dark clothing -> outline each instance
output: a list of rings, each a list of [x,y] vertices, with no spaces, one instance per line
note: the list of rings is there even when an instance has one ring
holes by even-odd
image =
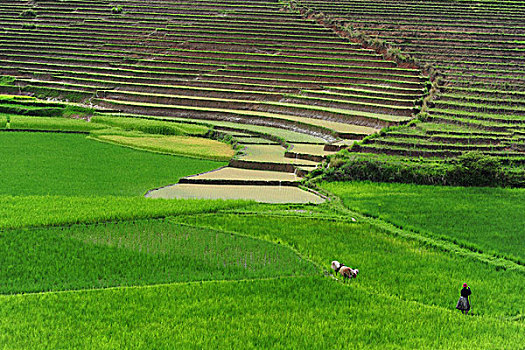
[[[456,308],[457,309],[463,311],[463,312],[471,310],[470,309],[470,304],[467,298],[463,297],[460,297],[457,303]]]
[[[471,292],[470,287],[465,288],[465,286],[461,291],[461,296],[467,298],[471,295]]]
[[[470,286],[461,290],[461,296],[458,301],[456,308],[464,312],[465,313],[469,311],[470,309],[470,303],[468,298],[471,294]]]

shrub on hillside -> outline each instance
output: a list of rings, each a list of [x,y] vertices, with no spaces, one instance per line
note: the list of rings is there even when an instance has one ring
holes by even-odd
[[[446,181],[451,184],[465,186],[492,186],[500,184],[501,185],[506,183],[506,175],[504,170],[500,161],[491,157],[484,156],[478,152],[468,152],[451,161],[452,167],[446,172]]]
[[[0,76],[0,86],[14,86],[15,77],[11,76]]]
[[[342,181],[365,180],[377,182],[395,182],[438,185],[443,183],[446,171],[441,165],[425,163],[409,164],[399,161],[392,161],[369,158],[365,156],[357,155],[344,160],[331,161],[323,171],[322,179],[330,181]]]
[[[25,10],[21,13],[20,13],[19,17],[24,18],[31,19],[37,17],[37,12],[31,9],[27,9],[29,10]]]
[[[25,23],[23,24],[22,25],[22,29],[35,29],[37,28],[36,24],[32,23]]]
[[[113,7],[111,10],[112,13],[115,14],[121,14],[123,11],[123,9],[121,5],[120,5]]]
[[[496,159],[474,152],[466,153],[457,158],[442,162],[421,161],[423,162],[409,161],[397,158],[375,158],[365,154],[354,154],[347,152],[343,152],[335,156],[331,157],[329,163],[325,167],[310,174],[310,178],[329,181],[342,181],[365,180],[377,182],[387,182],[410,183],[428,185],[473,186],[487,186],[491,187],[498,186],[525,187],[525,170],[508,170]]]

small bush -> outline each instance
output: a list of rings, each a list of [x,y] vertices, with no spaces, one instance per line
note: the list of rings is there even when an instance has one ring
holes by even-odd
[[[15,77],[11,76],[0,76],[0,86],[14,86]]]
[[[21,13],[20,13],[19,17],[24,18],[31,19],[37,17],[37,12],[31,9],[27,9],[29,10],[25,10]]]
[[[4,116],[0,115],[0,129],[3,129],[7,127],[8,122],[8,118],[7,118]]]
[[[504,184],[506,179],[505,172],[500,162],[494,158],[485,156],[478,152],[468,152],[451,161],[453,167],[447,171],[446,177],[446,181],[454,185],[469,186],[495,186]]]
[[[95,110],[92,108],[85,107],[79,106],[67,105],[64,110],[62,116],[66,118],[83,119],[88,119],[94,114]]]
[[[430,116],[428,113],[424,112],[421,112],[416,115],[417,120],[418,120],[422,122],[424,122],[428,120]]]
[[[35,29],[37,28],[36,24],[32,23],[25,23],[22,25],[22,29]]]
[[[112,8],[111,11],[114,14],[121,14],[123,11],[123,9],[121,5],[119,5],[117,6]]]
[[[429,185],[445,185],[452,186],[493,187],[500,186],[525,187],[525,171],[508,170],[495,158],[476,152],[468,152],[456,158],[443,162],[411,162],[393,158],[376,159],[368,155],[353,153],[346,151],[330,158],[329,162],[325,167],[321,176],[314,180],[341,181],[366,180],[376,182],[388,182],[409,183]],[[315,176],[319,176],[318,172]]]

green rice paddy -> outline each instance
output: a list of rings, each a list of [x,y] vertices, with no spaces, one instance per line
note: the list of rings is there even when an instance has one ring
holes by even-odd
[[[179,178],[185,176],[211,170],[226,164],[221,162],[155,154],[102,143],[86,139],[85,135],[34,133],[0,133],[0,153],[2,160],[2,181],[0,185],[0,194],[19,195],[54,195],[87,196],[105,195],[134,196],[143,194],[149,189],[176,183]]]
[[[232,183],[302,181],[292,170],[314,170],[318,162],[283,156],[287,150],[307,158],[328,154],[324,144],[349,145],[370,134],[359,147],[372,159],[398,161],[407,168],[444,163],[442,150],[480,148],[487,156],[516,157],[504,166],[522,166],[523,117],[521,37],[524,29],[518,5],[488,0],[481,7],[471,2],[420,2],[324,1],[314,0],[250,2],[167,1],[114,3],[61,1],[9,2],[1,3],[0,142],[0,349],[521,349],[525,343],[524,191],[520,189],[443,187],[358,182],[302,183],[330,195],[325,199],[294,186],[241,185]],[[467,317],[455,309],[462,283],[472,287],[471,310]],[[330,268],[333,259],[360,270],[356,279],[345,281]],[[357,147],[331,159],[328,168],[355,158]],[[398,153],[426,151],[432,158],[402,157]],[[66,104],[56,99],[83,102],[83,106]],[[424,111],[415,122],[410,111]],[[198,184],[176,184],[183,177]],[[12,95],[33,93],[42,99]],[[238,154],[227,165],[239,140]]]
[[[224,143],[214,140],[202,138],[174,135],[167,136],[153,135],[137,135],[133,136],[119,135],[99,135],[96,139],[134,148],[146,150],[159,153],[183,156],[199,159],[206,159],[216,161],[229,161],[236,153],[229,144]]]
[[[525,256],[525,246],[521,243],[525,241],[524,231],[525,223],[525,190],[521,189],[445,187],[433,186],[417,186],[404,184],[356,183],[324,183],[323,188],[338,195],[343,201],[344,205],[351,209],[392,223],[400,227],[432,236],[441,237],[480,251],[512,258],[523,263]]]
[[[488,318],[469,318],[433,307],[402,301],[395,297],[373,295],[358,288],[350,288],[321,277],[302,277],[251,281],[187,283],[158,286],[10,296],[0,296],[0,330],[0,341],[14,349],[22,349],[30,347],[55,348],[64,346],[75,348],[116,348],[124,346],[139,348],[238,348],[249,349],[272,348],[305,348],[346,347],[383,349],[391,347],[427,349],[468,347],[480,349],[511,348],[519,346],[524,340],[522,324],[506,323]]]
[[[13,230],[4,232],[0,246],[1,257],[0,294],[116,287],[192,281],[265,278],[283,276],[300,276],[317,274],[315,266],[303,260],[291,250],[268,242],[222,232],[190,227],[157,220],[139,221],[38,229],[29,230]]]

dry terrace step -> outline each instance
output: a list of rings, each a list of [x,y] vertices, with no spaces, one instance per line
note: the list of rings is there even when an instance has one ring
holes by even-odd
[[[153,28],[133,26],[117,26],[113,27],[109,26],[92,26],[78,25],[58,26],[40,24],[42,25],[37,26],[36,32],[44,32],[48,31],[56,34],[73,32],[80,33],[84,35],[113,35],[118,36],[119,32],[124,36],[131,37],[135,37],[143,35],[147,35],[155,37],[174,38],[181,36],[200,34],[207,34],[209,37],[216,36],[223,38],[235,37],[239,35],[249,38],[252,36],[278,40],[285,39],[301,39],[306,37],[310,40],[316,40],[322,42],[328,37],[328,41],[345,42],[345,41],[333,36],[332,32],[315,32],[308,34],[299,31],[282,29],[278,31],[265,30],[260,28],[254,29],[229,28],[223,27],[215,28],[211,27],[207,28],[182,27],[176,28]],[[362,53],[369,53],[370,56],[379,56],[375,52],[361,48]]]
[[[33,41],[23,40],[9,40],[5,37],[0,40],[3,52],[20,54],[25,52],[40,56],[46,53],[50,57],[65,54],[82,57],[98,56],[104,59],[108,57],[124,59],[132,59],[137,64],[148,66],[174,66],[179,67],[191,65],[195,68],[210,67],[224,68],[225,64],[215,63],[192,63],[177,61],[178,55],[168,54],[164,51],[160,52],[140,51],[141,46],[134,45],[130,46],[121,46],[114,44],[104,44],[98,41],[87,43],[84,39],[71,43],[69,39],[62,41],[46,41],[42,38]],[[415,81],[424,81],[418,70],[394,67],[356,66],[341,64],[320,64],[301,62],[285,62],[261,60],[251,60],[228,64],[229,68],[249,70],[259,66],[258,70],[279,69],[286,69],[291,72],[304,70],[321,73],[332,72],[337,73],[354,72],[380,74]],[[235,45],[242,45],[255,50],[260,46],[269,51],[278,50],[280,44],[263,45],[239,43]],[[329,47],[323,47],[322,50],[330,50],[334,53],[341,54],[346,50],[339,51]],[[164,49],[164,47],[148,47],[152,49]],[[229,47],[233,44],[228,42]]]
[[[177,84],[169,84],[165,85],[150,83],[152,84],[137,83],[125,81],[112,81],[104,80],[102,76],[98,79],[85,77],[78,77],[68,76],[61,74],[56,74],[49,78],[53,81],[58,81],[67,83],[93,85],[102,86],[101,90],[106,89],[116,89],[130,91],[143,91],[153,93],[165,94],[200,95],[212,95],[212,91],[216,90],[219,94],[228,92],[253,94],[264,93],[269,93],[269,100],[273,100],[277,96],[290,93],[295,94],[299,94],[302,88],[282,85],[249,84],[241,82],[236,83],[207,80],[201,79],[193,81],[184,81]],[[357,84],[353,86],[349,85],[345,88],[334,86],[319,86],[324,91],[328,91],[338,93],[356,93],[373,96],[403,100],[415,100],[420,97],[420,91],[404,91],[398,92],[398,89],[388,89],[383,86]]]
[[[353,152],[368,153],[383,154],[413,157],[443,158],[456,157],[464,153],[464,150],[450,149],[445,148],[439,149],[425,149],[414,147],[391,146],[377,145],[371,144],[369,145],[358,145],[353,147],[351,151]],[[507,150],[499,151],[485,150],[480,150],[481,153],[488,156],[501,158],[503,160],[505,159],[514,163],[525,164],[524,159],[524,153],[519,151],[511,151]]]
[[[325,199],[313,193],[302,190],[296,187],[288,186],[265,186],[243,185],[212,185],[190,184],[178,184],[149,192],[145,197],[152,198],[166,198],[164,199],[179,198],[230,199],[238,199],[253,200],[258,202],[271,203],[313,203],[318,204],[324,202]]]
[[[213,121],[207,120],[205,123],[213,126],[217,130],[232,133],[232,135],[238,134],[240,131],[254,135],[260,135],[267,138],[268,136],[290,143],[326,144],[328,142],[332,142],[333,138],[324,139],[314,135],[278,128],[266,126],[253,125],[219,121]],[[358,135],[362,138],[368,134],[363,134]],[[183,120],[187,122],[187,119]]]
[[[318,156],[325,156],[330,155],[336,153],[333,151],[329,151],[325,150],[325,145],[311,144],[302,144],[292,143],[291,146],[292,146],[288,151],[288,152],[298,154],[306,154]],[[358,140],[348,140],[353,142]]]
[[[21,50],[13,49],[1,49],[0,54],[5,57],[4,64],[41,66],[52,67],[67,61],[69,69],[79,69],[83,70],[87,67],[92,70],[106,71],[110,72],[119,69],[155,74],[163,73],[198,74],[209,72],[223,72],[229,74],[237,73],[242,76],[251,76],[255,77],[270,74],[287,80],[291,77],[299,77],[303,80],[308,79],[316,81],[320,79],[333,77],[340,79],[365,77],[363,78],[374,78],[380,83],[398,82],[404,84],[407,92],[413,90],[416,94],[421,95],[425,79],[421,77],[399,74],[395,70],[358,66],[353,67],[345,66],[337,67],[329,66],[304,65],[289,63],[277,63],[271,64],[260,62],[253,62],[249,65],[229,64],[226,70],[224,64],[214,63],[205,63],[169,60],[133,59],[131,64],[129,55],[121,55],[118,51],[110,55],[113,51],[98,53],[96,49],[81,53],[77,52],[72,53],[66,52],[62,53],[49,47],[49,52],[45,51],[40,53],[30,50]],[[406,83],[418,83],[412,88]],[[100,54],[105,54],[103,59],[98,58]],[[345,85],[349,82],[344,80]]]
[[[302,179],[302,178],[293,173],[245,169],[228,167],[224,167],[219,169],[204,173],[186,177],[181,179],[178,183],[190,183],[213,184],[233,184],[260,185],[278,185],[297,186]]]
[[[462,144],[473,145],[477,144],[482,145],[497,145],[503,143],[507,144],[517,140],[519,138],[515,138],[509,133],[509,137],[498,136],[486,137],[467,135],[460,136],[441,133],[425,134],[412,134],[408,133],[406,134],[401,132],[399,133],[388,133],[388,137],[393,137],[397,140],[404,139],[416,139],[425,140],[426,142],[448,144]]]
[[[321,109],[314,106],[306,106],[287,104],[277,104],[270,108],[269,102],[260,105],[262,110],[253,110],[247,109],[243,110],[217,107],[167,104],[159,104],[106,99],[93,99],[93,103],[112,109],[117,109],[127,112],[135,113],[139,111],[146,114],[180,117],[195,117],[202,115],[204,119],[220,119],[224,120],[228,117],[237,117],[241,119],[258,119],[269,123],[280,122],[287,124],[297,124],[297,126],[311,126],[317,129],[329,129],[345,138],[343,135],[360,133],[366,130],[374,132],[379,128],[407,121],[412,118],[370,114],[346,110],[340,110],[332,109],[325,112]],[[288,111],[287,106],[291,112],[295,111],[290,107],[309,110],[308,117],[272,112],[268,110]],[[323,113],[329,117],[322,118]],[[249,101],[253,105],[254,101]]]
[[[161,74],[166,70],[170,73],[200,73],[211,72],[255,76],[266,76],[271,75],[289,79],[293,77],[309,78],[315,80],[332,77],[337,79],[352,78],[372,78],[389,82],[398,82],[409,88],[422,88],[426,78],[414,75],[400,74],[397,70],[358,66],[352,67],[344,66],[343,70],[328,66],[301,66],[286,64],[254,67],[253,65],[230,64],[227,68],[220,64],[204,64],[170,61],[137,60],[133,57],[133,63],[129,63],[130,55],[121,52],[109,50],[100,52],[95,49],[86,49],[82,52],[69,48],[19,48],[1,48],[0,53],[6,62],[14,63],[18,60],[25,62],[52,62],[57,60],[64,61],[72,61],[71,67],[76,67],[83,63],[101,70],[129,69],[133,71],[140,70],[146,72]],[[159,71],[159,65],[164,71]],[[108,63],[113,67],[107,67]],[[167,57],[164,55],[156,57]]]
[[[327,83],[334,79],[342,84],[375,82],[403,89],[407,91],[418,91],[421,95],[424,85],[424,81],[421,77],[397,76],[394,70],[385,74],[377,74],[371,68],[359,66],[351,67],[345,66],[346,71],[339,75],[333,65],[323,66],[324,75],[311,73],[307,74],[309,68],[315,70],[320,64],[309,64],[309,62],[289,62],[285,60],[268,62],[264,61],[247,61],[255,64],[250,67],[252,71],[244,69],[237,62],[247,62],[240,60],[209,60],[209,57],[182,56],[161,56],[171,61],[132,60],[136,62],[126,63],[126,56],[115,55],[100,60],[96,54],[72,54],[71,56],[55,54],[48,55],[24,54],[15,51],[11,53],[1,53],[5,64],[17,65],[50,66],[67,63],[67,67],[83,70],[87,67],[103,71],[127,68],[131,71],[140,71],[144,74],[152,74],[169,75],[168,72],[161,71],[155,72],[161,68],[173,71],[179,70],[182,77],[185,72],[196,74],[202,72],[228,64],[231,68],[218,76],[231,76],[235,78],[246,76],[260,77],[265,76],[273,78],[273,80],[292,81],[298,82],[311,80],[318,84],[323,82]],[[278,72],[289,66],[291,71],[285,72]],[[260,71],[265,64],[270,71]],[[194,71],[189,70],[190,66]],[[215,72],[222,72],[216,69]]]
[[[243,151],[245,153],[236,158],[245,162],[268,163],[291,164],[295,166],[316,166],[318,162],[300,159],[294,159],[285,157],[285,150],[282,146],[278,145],[246,145]]]
[[[322,81],[334,83],[341,82],[360,82],[360,80],[375,81],[381,82],[386,85],[416,89],[423,89],[426,78],[418,76],[395,75],[393,71],[377,73],[366,69],[357,69],[347,68],[339,71],[333,70],[317,70],[313,69],[309,71],[289,69],[282,69],[274,68],[266,69],[262,68],[229,66],[226,68],[219,68],[211,74],[216,75],[250,77],[279,78],[286,80],[305,80]]]
[[[415,111],[413,107],[401,107],[389,105],[350,101],[325,99],[289,94],[280,99],[253,99],[245,100],[233,98],[219,98],[208,96],[159,94],[108,90],[96,93],[99,98],[171,105],[184,105],[245,110],[260,110],[318,118],[323,115],[329,118],[351,123],[355,120],[366,118],[394,123],[409,120],[411,115]]]
[[[300,91],[287,91],[282,93],[226,89],[168,85],[164,86],[154,85],[146,86],[142,84],[122,82],[118,84],[110,84],[101,81],[97,86],[95,81],[87,81],[83,84],[67,82],[69,79],[63,79],[66,81],[44,81],[33,79],[18,78],[15,83],[20,86],[38,86],[61,89],[62,88],[70,88],[78,90],[89,91],[94,93],[98,90],[103,90],[109,88],[114,89],[118,87],[122,90],[133,91],[146,91],[153,94],[162,94],[209,97],[225,99],[225,98],[260,101],[279,101],[284,99],[286,94],[297,97]],[[332,93],[327,90],[303,90],[304,95],[310,97],[319,97],[325,99],[332,96],[332,102],[339,98],[348,101],[369,103],[372,102],[377,105],[386,107],[399,105],[413,108],[414,104],[414,100],[399,100],[388,98],[369,96],[364,92],[353,95],[336,93]],[[318,104],[314,99],[311,104]]]

